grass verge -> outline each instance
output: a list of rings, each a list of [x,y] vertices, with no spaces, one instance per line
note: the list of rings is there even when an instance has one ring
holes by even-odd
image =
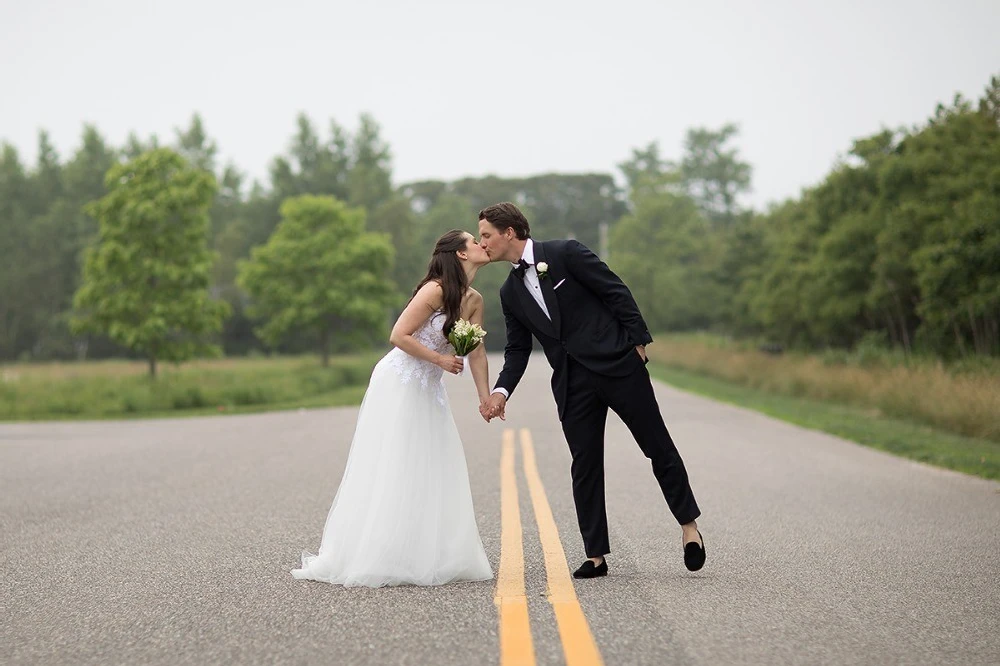
[[[333,358],[328,368],[322,367],[317,358],[303,357],[255,359],[226,359],[188,363],[178,366],[165,366],[156,379],[145,376],[143,364],[119,361],[70,364],[21,364],[5,367],[0,375],[0,421],[119,419],[245,413],[289,409],[359,404],[379,354],[366,354]]]
[[[831,352],[812,354],[792,352],[776,355],[763,353],[747,343],[704,334],[657,335],[657,342],[648,348],[651,361],[772,394],[806,398],[825,403],[847,405],[893,419],[925,425],[937,430],[975,439],[987,439],[1000,443],[1000,364],[991,359],[980,359],[975,363],[945,364],[935,359],[913,359],[904,363],[888,353],[862,349],[853,353]]]
[[[661,363],[651,362],[649,367],[652,376],[680,389],[753,410],[808,428],[824,432],[914,460],[994,480],[1000,480],[1000,443],[980,438],[971,438],[939,431],[923,425],[878,415],[860,408],[770,393],[755,388],[742,386],[686,370],[669,367]]]

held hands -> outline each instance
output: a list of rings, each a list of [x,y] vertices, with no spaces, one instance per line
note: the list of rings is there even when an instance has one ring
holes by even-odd
[[[456,356],[441,354],[436,361],[435,364],[440,367],[446,372],[453,374],[457,374],[462,371],[464,363],[462,359]]]
[[[488,424],[493,417],[498,417],[502,420],[505,420],[505,415],[506,399],[502,393],[497,392],[480,401],[480,414]]]

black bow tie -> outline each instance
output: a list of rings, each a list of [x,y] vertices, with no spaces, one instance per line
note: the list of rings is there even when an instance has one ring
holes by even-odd
[[[523,259],[520,259],[518,265],[512,270],[519,278],[523,279],[525,275],[526,269],[531,265]]]

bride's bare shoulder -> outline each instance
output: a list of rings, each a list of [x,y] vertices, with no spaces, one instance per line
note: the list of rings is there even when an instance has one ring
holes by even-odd
[[[471,304],[478,305],[483,303],[483,296],[476,290],[470,287],[467,291],[466,296],[467,301]]]
[[[462,318],[469,320],[478,320],[483,314],[484,301],[482,295],[476,290],[469,288],[463,296],[462,307]]]
[[[419,306],[433,312],[440,310],[444,302],[442,285],[436,281],[430,281],[418,287],[406,308],[412,311],[414,307]]]
[[[434,280],[430,280],[421,286],[417,291],[415,295],[425,298],[431,298],[439,300],[443,299],[443,288],[440,282]]]

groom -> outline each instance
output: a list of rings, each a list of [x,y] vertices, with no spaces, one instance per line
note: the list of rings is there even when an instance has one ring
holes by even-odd
[[[563,431],[571,452],[574,502],[588,560],[573,574],[577,579],[607,575],[608,567],[604,557],[610,550],[605,502],[604,465],[604,432],[609,407],[619,415],[652,465],[653,472],[672,513],[681,526],[685,565],[693,572],[703,567],[706,552],[695,522],[700,513],[688,481],[686,469],[661,417],[646,365],[645,345],[653,341],[630,290],[596,255],[576,240],[533,241],[526,218],[514,204],[505,202],[484,208],[479,215],[480,244],[493,261],[507,261],[515,266],[500,290],[507,335],[504,364],[491,397],[479,407],[484,419],[505,418],[505,407],[527,366],[534,336],[540,343],[553,370],[552,387]]]

